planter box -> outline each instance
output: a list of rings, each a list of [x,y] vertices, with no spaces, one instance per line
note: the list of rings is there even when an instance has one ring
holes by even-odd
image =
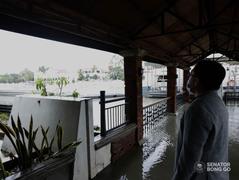
[[[90,170],[91,166],[90,163],[94,161],[94,156],[93,152],[94,146],[93,120],[92,107],[92,100],[79,98],[75,99],[67,97],[45,97],[34,95],[26,95],[22,96],[19,96],[15,98],[12,109],[11,114],[16,121],[18,114],[22,122],[22,126],[28,129],[29,125],[31,114],[33,118],[34,129],[41,126],[45,128],[50,127],[48,134],[49,137],[53,137],[57,125],[60,119],[63,130],[63,146],[73,141],[80,140],[81,144],[77,147],[75,155],[74,168],[70,168],[74,170],[73,177],[69,179],[80,180],[88,180],[90,175]],[[8,138],[4,137],[2,149],[9,152],[13,152],[13,148]],[[36,137],[36,144],[39,148],[42,137],[39,132],[39,136]],[[57,149],[56,144],[54,143],[53,148],[54,152]],[[12,125],[9,120],[8,125]],[[63,172],[65,168],[62,168],[62,172]],[[22,178],[26,176],[24,172],[24,176],[20,178]],[[53,179],[61,179],[61,177]],[[43,177],[38,179],[44,179]]]
[[[24,172],[20,172],[10,176],[5,179],[8,180],[56,180],[72,180],[73,178],[74,164],[75,156],[75,152],[70,152],[72,153],[67,153],[59,157],[45,161],[36,165],[35,167]]]

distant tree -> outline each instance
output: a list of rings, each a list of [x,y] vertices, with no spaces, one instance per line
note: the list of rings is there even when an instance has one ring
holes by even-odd
[[[124,80],[124,72],[122,67],[121,66],[117,66],[113,67],[111,66],[109,69],[109,78],[113,80]]]
[[[123,63],[124,65],[123,57],[115,54],[116,55],[113,55],[108,67],[109,71],[108,72],[109,79],[116,80],[124,80],[124,76]]]
[[[15,73],[10,73],[12,74],[5,74],[0,76],[0,82],[3,83],[17,83],[25,81],[24,80],[20,75]]]
[[[88,75],[87,73],[84,79],[85,81],[89,81],[90,79],[89,73]]]
[[[20,72],[20,75],[24,81],[34,81],[34,73],[26,68],[25,70],[24,68],[24,70]]]
[[[43,73],[44,75],[49,69],[49,67],[44,66],[40,66],[38,69],[38,71]]]
[[[95,80],[99,79],[99,76],[95,74],[90,78]]]
[[[77,80],[80,81],[85,80],[85,75],[84,77],[83,70],[81,69],[79,70],[78,70],[77,74],[78,72],[78,76]]]
[[[8,79],[7,79],[6,75],[0,75],[0,83],[7,83],[8,81]]]

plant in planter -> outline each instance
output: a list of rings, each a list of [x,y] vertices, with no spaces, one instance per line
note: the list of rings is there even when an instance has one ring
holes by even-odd
[[[36,85],[36,89],[39,90],[41,95],[43,96],[47,96],[46,84],[46,80],[42,78],[38,78],[35,83]]]
[[[67,85],[68,83],[69,85],[69,81],[68,78],[67,78],[63,76],[60,77],[55,80],[55,82],[57,85],[59,89],[59,96],[63,95],[62,94],[62,91],[63,87]]]
[[[20,171],[25,171],[30,168],[34,165],[38,163],[49,159],[58,157],[67,150],[73,149],[77,147],[81,142],[77,141],[72,142],[65,146],[62,146],[63,131],[62,127],[58,124],[56,128],[55,134],[49,142],[47,134],[50,128],[45,129],[41,126],[40,128],[43,136],[40,148],[36,145],[35,141],[39,128],[33,129],[33,118],[31,117],[29,126],[28,130],[21,125],[21,121],[18,115],[17,123],[15,123],[11,115],[11,122],[12,128],[0,122],[0,128],[5,134],[9,139],[14,148],[16,153],[14,154],[10,152],[11,158],[16,160],[18,167]],[[53,152],[52,147],[55,139],[56,139],[58,148],[57,152]],[[4,173],[5,172],[4,165],[2,169]]]
[[[98,126],[94,126],[94,136],[96,136],[100,134],[100,130],[102,129]]]
[[[79,92],[76,90],[74,90],[72,94],[73,99],[74,98],[78,98],[79,96]]]
[[[4,123],[5,125],[9,119],[9,114],[4,112],[0,112],[0,121]]]
[[[35,83],[36,84],[36,88],[39,92],[40,90],[40,95],[42,96],[46,96],[50,95],[51,96],[55,95],[54,93],[50,92],[48,94],[46,86],[47,84],[52,85],[56,84],[59,90],[59,94],[57,95],[61,96],[62,94],[63,87],[64,87],[69,84],[69,82],[68,78],[64,76],[61,76],[57,78],[47,78],[49,79],[38,78]]]
[[[3,178],[5,178],[11,174],[7,171],[6,171],[1,159],[0,157],[0,176],[1,180]]]

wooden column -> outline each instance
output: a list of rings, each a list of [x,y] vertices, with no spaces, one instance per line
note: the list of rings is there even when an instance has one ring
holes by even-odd
[[[169,66],[171,67],[167,67],[167,73],[168,77],[167,86],[167,97],[171,97],[170,98],[167,102],[167,111],[170,113],[176,113],[176,80],[177,76],[176,71],[176,67],[174,66]]]
[[[125,85],[125,90],[126,100],[128,104],[127,109],[127,117],[129,122],[134,122],[137,124],[136,139],[138,141],[142,140],[143,136],[143,114],[142,93],[142,57],[135,56],[131,56],[129,57],[125,57],[124,60],[124,65]]]

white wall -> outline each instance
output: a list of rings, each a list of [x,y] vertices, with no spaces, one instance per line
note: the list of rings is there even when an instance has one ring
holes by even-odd
[[[64,132],[63,139],[63,144],[67,144],[75,140],[79,140],[83,142],[77,147],[75,159],[74,172],[74,180],[87,180],[94,177],[101,171],[111,163],[111,145],[110,143],[101,148],[96,151],[94,146],[93,115],[93,104],[92,100],[86,99],[75,99],[67,97],[45,97],[34,95],[23,95],[15,98],[11,114],[14,118],[15,122],[16,121],[18,114],[20,118],[23,125],[27,130],[29,125],[31,114],[33,118],[34,129],[41,126],[41,125],[45,128],[50,127],[48,134],[51,138],[55,132],[56,126],[59,120],[60,120]],[[9,151],[13,151],[13,148],[7,137],[5,137],[3,142],[2,149]],[[37,136],[36,143],[39,146],[42,140],[41,131],[39,131]],[[53,148],[57,149],[56,143]],[[9,125],[11,124],[9,120]]]
[[[86,122],[87,121],[93,123],[92,114],[87,117],[86,114],[86,102],[88,102],[89,106],[92,106],[92,100],[82,99],[75,100],[71,98],[47,97],[35,96],[20,96],[15,98],[11,114],[16,119],[19,114],[23,126],[28,129],[31,114],[33,118],[34,129],[42,125],[44,127],[50,127],[49,133],[49,137],[52,137],[55,131],[57,123],[60,119],[64,131],[63,144],[67,144],[75,140],[81,140],[82,142],[77,148],[75,164],[74,175],[74,179],[83,180],[89,180],[89,152],[89,148],[88,144],[89,139],[87,135],[90,132]],[[3,143],[2,149],[9,151],[13,149],[6,136]],[[41,131],[39,131],[36,141],[38,146],[41,142]],[[92,130],[91,130],[93,135],[93,128]],[[55,146],[56,149],[56,143]]]

